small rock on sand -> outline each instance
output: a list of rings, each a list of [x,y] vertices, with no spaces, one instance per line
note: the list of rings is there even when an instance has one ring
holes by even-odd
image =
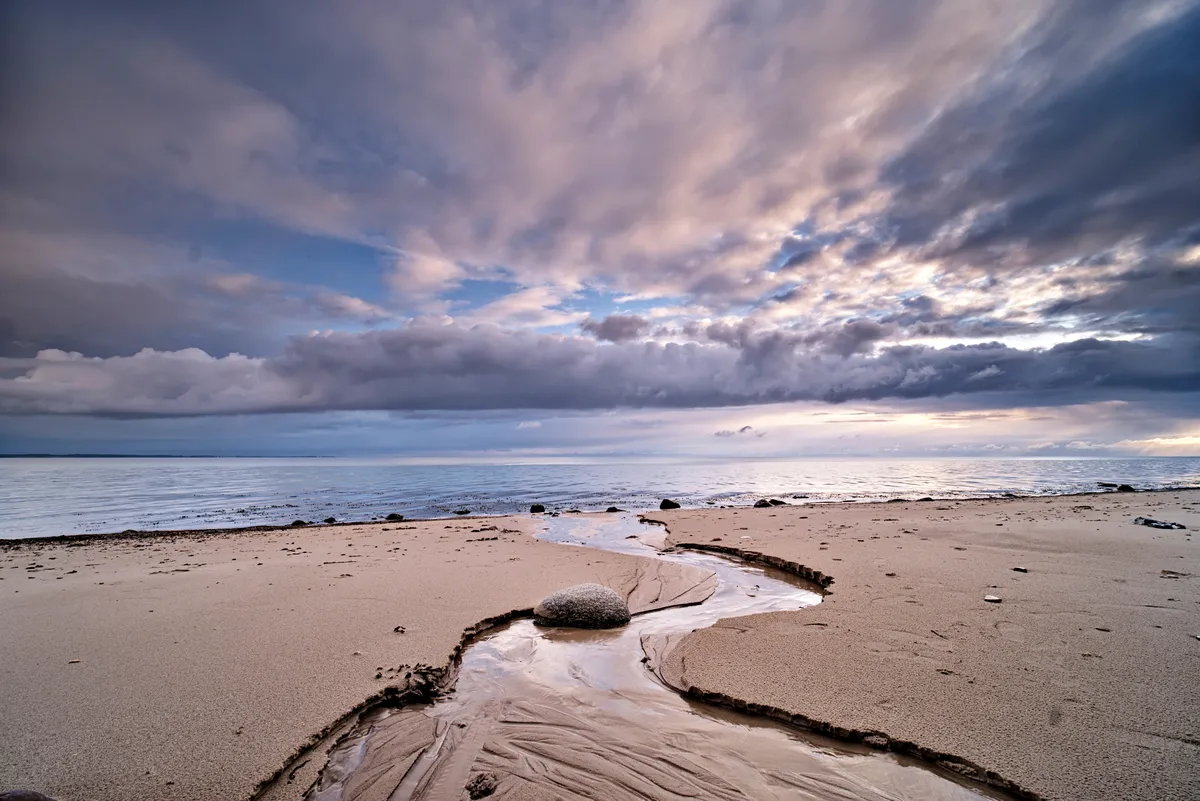
[[[472,799],[479,799],[492,795],[498,787],[498,778],[494,773],[484,772],[475,775],[468,781],[465,788],[471,800]]]
[[[623,597],[613,589],[599,584],[589,583],[574,586],[552,593],[534,608],[535,622],[542,625],[598,629],[624,625],[630,621],[629,607]]]
[[[1012,567],[1012,571],[1024,573],[1028,573],[1028,569],[1022,566]]]
[[[984,595],[984,602],[995,603],[1000,603],[1003,601],[1000,597],[993,595]]]
[[[544,513],[546,510],[544,505],[540,504],[533,504],[530,508],[530,513],[535,514]]]
[[[1122,484],[1117,487],[1117,492],[1135,492],[1137,491],[1133,486],[1126,484]]]
[[[665,510],[676,509],[680,508],[680,504],[674,500],[668,499],[663,499],[660,503],[660,510]]]

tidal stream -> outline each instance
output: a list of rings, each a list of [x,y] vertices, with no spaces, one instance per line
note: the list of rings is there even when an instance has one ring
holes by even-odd
[[[406,801],[410,799],[464,800],[469,782],[479,794],[496,778],[496,799],[595,799],[606,801],[645,799],[930,799],[938,801],[1007,797],[996,791],[968,783],[919,761],[846,745],[764,719],[690,701],[659,681],[644,663],[643,645],[714,624],[718,619],[810,606],[822,600],[815,586],[788,574],[713,555],[693,552],[659,552],[663,529],[642,524],[633,515],[549,518],[542,539],[684,563],[715,571],[719,582],[715,593],[701,604],[639,614],[624,628],[600,631],[542,628],[518,619],[486,635],[465,650],[454,691],[436,702],[374,712],[334,749],[307,799],[314,801]]]

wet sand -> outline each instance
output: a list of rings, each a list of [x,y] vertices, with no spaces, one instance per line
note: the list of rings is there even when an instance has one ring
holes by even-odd
[[[663,568],[650,560],[536,541],[530,534],[530,518],[463,519],[198,535],[0,543],[0,710],[0,789],[33,788],[64,801],[245,799],[314,735],[377,692],[402,680],[405,664],[445,665],[465,629],[484,619],[531,606],[551,591],[579,582],[601,582],[630,595],[634,609],[699,600],[712,591],[709,573]]]
[[[870,731],[973,761],[1048,799],[1200,799],[1200,575],[1200,491],[1183,491],[1029,499],[659,512],[648,515],[669,525],[669,542],[727,546],[794,561],[834,577],[830,593],[817,608],[728,619],[683,638],[666,656],[661,670],[670,683],[716,702],[745,701],[849,733]],[[1158,530],[1131,523],[1139,515],[1183,523],[1188,530]]]

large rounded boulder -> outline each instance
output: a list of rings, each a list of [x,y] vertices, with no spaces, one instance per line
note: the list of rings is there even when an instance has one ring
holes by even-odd
[[[626,624],[630,619],[629,608],[624,598],[611,588],[596,583],[586,583],[560,590],[546,597],[534,610],[535,622],[541,625],[597,629],[614,627]]]

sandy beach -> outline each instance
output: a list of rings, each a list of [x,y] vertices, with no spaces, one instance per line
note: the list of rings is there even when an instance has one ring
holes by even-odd
[[[672,685],[719,703],[751,703],[855,739],[866,732],[969,760],[1046,799],[1180,799],[1200,796],[1200,584],[1200,560],[1193,532],[1200,523],[1200,492],[1165,492],[1026,499],[689,510],[646,513],[668,527],[667,543],[729,547],[797,562],[833,578],[830,594],[815,608],[726,619],[675,642],[658,665]],[[634,611],[699,600],[711,591],[708,574],[648,559],[539,541],[531,537],[538,520],[522,516],[181,535],[0,543],[0,637],[8,646],[0,671],[0,701],[7,718],[0,739],[0,789],[32,787],[63,801],[124,798],[245,799],[304,745],[370,696],[403,681],[404,665],[445,666],[465,630],[482,620],[530,607],[554,589],[591,580],[629,596]],[[1131,524],[1137,514],[1181,522],[1188,530],[1159,530]]]
[[[970,760],[1043,797],[1053,799],[1200,799],[1200,576],[1200,547],[1193,533],[1200,525],[1200,491],[1025,499],[662,512],[649,515],[669,525],[669,542],[724,545],[794,561],[834,576],[832,591],[817,608],[729,619],[687,637],[665,658],[664,674],[673,685],[718,702],[748,702],[849,732],[871,732]],[[1187,530],[1160,530],[1132,524],[1137,515],[1182,523]]]
[[[467,519],[308,528],[256,532],[32,542],[0,541],[0,639],[6,652],[0,664],[0,705],[6,718],[0,734],[0,790],[31,787],[63,801],[117,801],[136,797],[187,801],[244,799],[311,738],[386,686],[403,681],[404,665],[445,666],[466,628],[492,617],[531,607],[551,591],[577,583],[598,582],[621,590],[638,611],[712,592],[705,571],[673,571],[651,560],[535,541],[530,518]]]

